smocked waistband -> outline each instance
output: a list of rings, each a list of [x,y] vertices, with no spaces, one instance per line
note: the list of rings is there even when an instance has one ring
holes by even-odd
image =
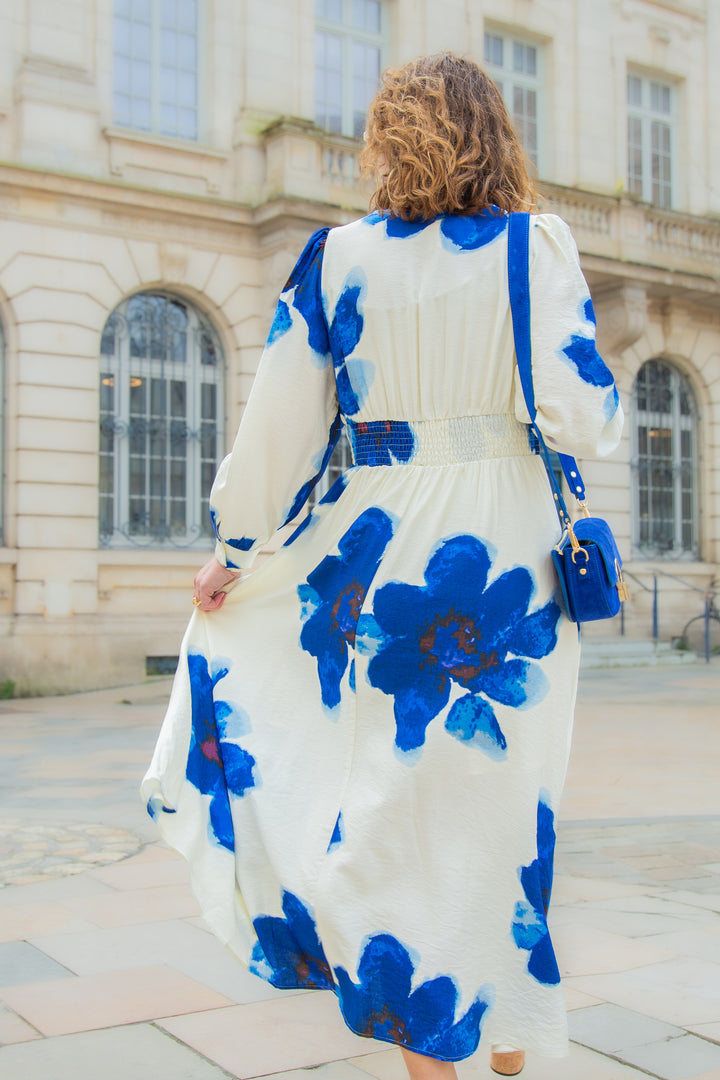
[[[346,428],[356,465],[373,466],[403,464],[424,465],[447,465],[496,458],[532,455],[528,425],[520,423],[513,414],[489,414],[417,421],[380,420],[358,423],[346,418]]]

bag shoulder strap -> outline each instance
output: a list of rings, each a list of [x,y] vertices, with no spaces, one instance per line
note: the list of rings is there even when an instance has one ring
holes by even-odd
[[[535,422],[536,410],[532,377],[530,321],[531,313],[529,279],[529,241],[530,215],[526,213],[509,213],[508,218],[508,281],[517,365],[524,396],[533,431],[538,441],[540,451],[544,459],[549,478],[556,500],[567,517],[567,510],[550,463],[548,450],[543,437]],[[586,496],[585,487],[576,460],[569,455],[558,454],[563,473],[571,491],[578,501],[583,501]],[[558,513],[564,526],[559,508]]]

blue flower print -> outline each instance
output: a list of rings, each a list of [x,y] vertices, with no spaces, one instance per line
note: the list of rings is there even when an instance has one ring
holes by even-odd
[[[301,647],[316,658],[323,705],[331,710],[340,704],[340,683],[349,663],[349,654],[354,648],[357,623],[367,591],[393,533],[393,524],[389,516],[379,507],[370,507],[359,516],[338,542],[339,555],[327,555],[298,589],[304,623],[300,637]]]
[[[338,411],[329,430],[328,442],[319,459],[314,462],[316,472],[304,483],[296,494],[291,505],[287,511],[282,524],[283,526],[292,521],[301,511],[315,487],[325,472],[334,451],[342,430],[342,421]]]
[[[340,812],[336,821],[330,841],[327,849],[328,853],[336,849],[344,841],[345,835],[345,827],[342,812]]]
[[[227,546],[232,547],[239,551],[246,552],[250,551],[256,544],[257,540],[249,537],[233,538],[225,538],[221,536],[220,529],[220,520],[218,512],[214,507],[210,506],[209,511],[212,525],[216,538]],[[229,569],[238,569],[235,563],[226,557],[226,564]]]
[[[580,334],[573,334],[562,343],[561,350],[561,357],[565,363],[573,369],[584,382],[597,387],[609,387],[613,385],[613,376],[597,351],[594,339]]]
[[[603,404],[603,415],[608,422],[612,419],[617,411],[619,403],[619,395],[616,387],[613,385],[606,395]]]
[[[336,480],[324,496],[317,503],[318,508],[338,501],[344,489],[346,481],[346,474],[342,473]],[[284,543],[284,547],[291,546],[307,528],[314,523],[317,517],[317,511],[315,509],[306,515],[297,527]]]
[[[596,318],[591,297],[589,295],[582,304],[582,315],[585,320],[586,321],[594,326],[596,325]]]
[[[415,966],[407,948],[392,935],[385,933],[371,936],[365,940],[358,968],[358,982],[353,982],[343,967],[336,967],[337,993],[345,1021],[356,1034],[404,1046],[418,1053],[448,1061],[462,1060],[478,1049],[484,1015],[494,1000],[494,989],[488,984],[482,987],[464,1014],[455,1022],[455,1016],[459,993],[451,976],[444,975],[425,981],[412,990]]]
[[[192,728],[185,778],[202,793],[211,796],[209,812],[210,818],[209,833],[211,840],[230,850],[234,850],[234,837],[230,806],[230,796],[241,797],[257,783],[254,758],[237,744],[237,739],[249,730],[249,724],[244,712],[226,701],[215,700],[214,691],[218,682],[228,674],[229,662],[219,660],[210,674],[206,657],[199,653],[192,653],[187,656],[191,690]]]
[[[308,328],[308,344],[315,353],[324,358],[329,355],[328,329],[322,299],[322,265],[325,245],[329,228],[324,228],[315,232],[308,241],[284,287],[271,330],[273,341],[289,330],[292,323],[288,306],[288,301],[303,316]],[[288,296],[292,290],[292,299]]]
[[[370,225],[377,225],[384,224],[387,236],[397,238],[405,238],[416,234],[431,225],[434,219],[424,220],[406,221],[401,218],[392,216],[385,212],[376,211],[366,216],[363,220]]]
[[[271,345],[288,331],[292,324],[292,318],[287,304],[280,298],[277,305],[275,314],[267,340],[267,346]]]
[[[548,794],[543,791],[540,795],[537,814],[537,858],[528,866],[520,867],[518,874],[527,900],[516,903],[512,929],[513,937],[518,948],[529,951],[528,972],[538,981],[547,985],[555,985],[560,982],[560,976],[547,925],[547,918],[552,886],[555,837],[553,812],[550,807]]]
[[[416,441],[411,424],[407,422],[387,420],[357,423],[347,418],[346,423],[347,433],[353,452],[355,464],[372,466],[391,465],[396,462],[408,463],[412,458],[416,448]]]
[[[252,953],[249,970],[279,988],[334,989],[333,976],[318,936],[312,912],[299,898],[290,892],[284,891],[282,897],[282,908],[285,918],[263,915],[254,918],[253,923],[258,939]]]
[[[334,364],[339,404],[343,413],[350,415],[357,413],[364,403],[375,374],[374,363],[351,355],[361,339],[364,322],[362,306],[367,290],[366,276],[359,266],[348,273],[337,301],[332,321],[329,328],[329,342]]]
[[[508,570],[487,586],[491,560],[486,545],[476,536],[461,534],[439,542],[426,567],[424,587],[391,581],[376,591],[373,606],[376,632],[381,635],[377,650],[367,666],[369,683],[395,698],[396,746],[400,752],[415,751],[424,744],[427,725],[448,703],[453,683],[469,692],[451,705],[444,727],[454,737],[501,761],[506,755],[506,742],[488,698],[506,706],[523,709],[541,700],[547,688],[543,671],[526,658],[538,659],[551,653],[557,642],[556,626],[562,611],[553,599],[532,613],[527,612],[535,588],[531,572],[523,566]],[[362,625],[365,638],[373,627],[368,621]]]
[[[440,218],[441,241],[444,248],[453,253],[470,250],[475,250],[490,243],[499,237],[507,227],[507,216],[496,207],[489,207],[474,215],[445,215]],[[370,225],[384,225],[387,237],[401,239],[413,236],[430,226],[436,219],[413,221],[409,222],[385,213],[374,212],[363,220]]]
[[[489,244],[498,238],[507,229],[507,216],[495,208],[488,208],[475,215],[459,216],[446,216],[443,220],[441,226],[442,244],[445,249],[452,252],[476,250]]]

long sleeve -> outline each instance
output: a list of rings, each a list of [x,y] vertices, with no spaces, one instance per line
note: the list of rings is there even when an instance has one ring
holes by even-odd
[[[577,248],[567,225],[555,215],[541,214],[531,218],[530,241],[530,283],[532,375],[537,413],[536,422],[551,449],[574,456],[605,456],[615,449],[621,436],[624,417],[612,374],[598,353],[595,344],[595,319],[588,287],[580,268]],[[529,420],[519,376],[516,371],[515,392],[515,414],[522,423]]]
[[[327,325],[322,303],[321,272],[327,228],[311,236],[278,301],[275,316],[232,451],[220,465],[210,496],[210,512],[217,539],[215,557],[230,569],[248,569],[258,551],[282,525],[296,517],[328,464],[341,428]]]

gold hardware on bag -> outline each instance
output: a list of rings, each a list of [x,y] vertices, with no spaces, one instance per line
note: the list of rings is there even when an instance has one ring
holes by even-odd
[[[625,583],[622,575],[622,571],[617,559],[615,559],[615,567],[618,576],[616,586],[618,591],[618,595],[621,602],[625,602],[629,600],[629,592],[626,583]]]

